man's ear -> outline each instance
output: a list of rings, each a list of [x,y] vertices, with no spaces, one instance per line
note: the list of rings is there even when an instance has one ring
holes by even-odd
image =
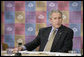
[[[63,22],[63,17],[62,20]]]
[[[50,21],[52,21],[51,17],[49,20]]]
[[[50,23],[52,23],[52,19],[49,19]]]

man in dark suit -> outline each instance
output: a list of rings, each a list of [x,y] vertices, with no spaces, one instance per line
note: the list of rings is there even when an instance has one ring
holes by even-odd
[[[37,47],[40,46],[39,49],[39,51],[43,51],[58,52],[67,52],[71,50],[72,50],[73,44],[73,30],[63,25],[62,24],[62,19],[63,21],[62,16],[62,12],[58,10],[52,10],[49,15],[49,19],[52,26],[44,28],[41,28],[39,31],[39,32],[37,36],[33,41],[28,43],[23,46],[18,48],[20,50],[24,50],[25,49],[29,51],[31,51]]]

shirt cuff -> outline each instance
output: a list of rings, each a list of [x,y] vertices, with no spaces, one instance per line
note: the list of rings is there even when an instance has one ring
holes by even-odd
[[[26,50],[26,47],[24,46],[22,46],[23,50]]]

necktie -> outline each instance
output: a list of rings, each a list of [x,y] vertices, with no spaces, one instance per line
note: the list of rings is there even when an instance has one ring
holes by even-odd
[[[56,30],[57,29],[53,29],[53,30],[50,35],[49,38],[49,39],[45,47],[44,51],[50,51],[51,49],[52,44],[56,33],[55,34]]]

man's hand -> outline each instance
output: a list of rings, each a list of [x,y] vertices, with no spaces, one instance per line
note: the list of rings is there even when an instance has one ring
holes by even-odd
[[[13,51],[13,53],[17,53],[17,52],[22,50],[24,48],[20,47],[17,47],[19,48],[14,48]]]

